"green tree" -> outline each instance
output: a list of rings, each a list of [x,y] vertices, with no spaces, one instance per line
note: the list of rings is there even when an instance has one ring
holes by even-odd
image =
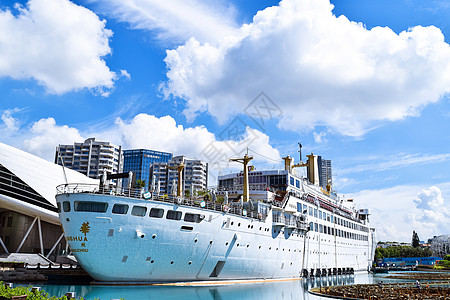
[[[138,179],[136,182],[136,186],[137,188],[141,188],[145,187],[146,183],[145,180]]]
[[[416,248],[419,247],[420,242],[419,239],[418,234],[414,231],[413,230],[412,240],[412,244],[411,242],[412,247]]]

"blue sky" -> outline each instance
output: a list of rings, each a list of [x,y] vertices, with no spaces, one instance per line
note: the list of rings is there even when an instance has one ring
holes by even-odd
[[[332,161],[334,187],[347,197],[354,197],[357,207],[370,207],[379,239],[410,241],[414,229],[422,239],[450,232],[450,211],[446,208],[450,194],[449,166],[450,162],[449,142],[450,108],[448,94],[450,90],[450,1],[382,0],[343,1],[337,0],[234,1],[170,0],[103,1],[31,0],[0,2],[0,141],[52,160],[56,145],[70,143],[94,136],[129,148],[147,148],[198,157],[210,162],[215,175],[229,171],[226,158],[241,153],[248,145],[255,157],[255,166],[260,169],[281,167],[280,158],[288,154],[298,160],[297,143],[303,143],[303,155],[312,152]]]

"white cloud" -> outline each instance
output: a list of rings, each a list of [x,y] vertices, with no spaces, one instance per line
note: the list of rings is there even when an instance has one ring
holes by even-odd
[[[128,78],[126,79],[131,80],[131,75],[125,70],[120,70],[120,76],[123,77]]]
[[[404,167],[413,165],[417,165],[434,163],[441,163],[450,160],[450,153],[432,154],[417,154],[419,153],[411,154],[400,153],[395,155],[385,156],[380,156],[366,157],[365,160],[368,161],[376,161],[370,163],[357,165],[352,167],[340,170],[339,173],[340,175],[357,173],[371,171],[382,171]]]
[[[167,52],[165,60],[168,69],[167,74],[168,80],[161,86],[165,96],[183,97],[187,102],[186,116],[193,118],[199,112],[207,111],[223,123],[233,114],[240,113],[249,102],[262,91],[266,92],[284,112],[278,125],[289,130],[311,128],[318,125],[331,127],[345,135],[359,136],[384,121],[392,121],[418,115],[423,107],[438,100],[450,90],[450,48],[440,30],[434,26],[424,27],[418,26],[397,34],[390,29],[378,27],[368,30],[360,23],[351,22],[343,16],[337,17],[332,14],[333,7],[328,0],[282,0],[278,6],[268,8],[256,14],[252,23],[243,25],[237,33],[223,38],[219,44],[204,43],[195,38],[189,39],[185,44]]]
[[[415,227],[420,228],[431,235],[431,237],[435,235],[448,234],[450,230],[450,210],[447,208],[449,203],[444,200],[440,188],[436,186],[432,186],[427,189],[423,189],[417,196],[419,198],[414,201],[418,210],[416,214],[411,215],[412,220]]]
[[[76,142],[84,141],[79,131],[75,128],[70,127],[66,125],[61,126],[57,125],[54,118],[48,118],[46,119],[42,119],[34,123],[30,129],[24,133],[24,139],[22,147],[25,151],[32,153],[50,161],[54,160],[56,148],[59,144],[72,144]]]
[[[21,110],[17,108],[13,108],[15,109],[10,109],[4,110],[1,116],[1,121],[2,119],[3,124],[0,128],[4,133],[8,132],[9,134],[12,133],[16,132],[19,128],[19,121],[12,115],[15,113]]]
[[[202,41],[215,41],[234,32],[237,28],[234,22],[234,9],[224,1],[220,0],[215,0],[206,2],[198,0],[168,0],[164,1],[156,0],[93,0],[92,2],[98,3],[100,10],[117,19],[123,22],[129,23],[134,29],[142,29],[156,31],[158,38],[163,40],[170,39],[175,39],[183,42],[191,37],[195,37]]]
[[[238,140],[220,140],[204,126],[187,127],[177,124],[175,120],[169,116],[158,117],[142,113],[129,120],[124,120],[117,118],[114,124],[106,129],[98,129],[95,133],[88,130],[84,131],[65,125],[57,125],[54,118],[41,119],[33,124],[28,128],[17,128],[14,139],[7,139],[4,135],[2,142],[8,143],[51,161],[54,160],[56,146],[60,144],[71,144],[84,141],[88,137],[95,137],[99,140],[105,140],[121,146],[125,149],[143,148],[169,152],[175,155],[183,155],[204,160],[210,164],[210,169],[216,174],[226,168],[240,167],[229,163],[228,159],[232,157],[241,157],[248,146],[256,158],[254,160],[257,164],[272,163],[277,160],[281,161],[279,152],[270,145],[269,137],[260,131],[247,127]],[[264,152],[264,157],[256,154]]]
[[[378,240],[385,241],[397,241],[410,242],[412,237],[412,232],[414,229],[418,233],[421,240],[427,240],[435,235],[446,234],[450,231],[450,211],[446,208],[450,203],[443,198],[439,187],[435,186],[430,187],[413,185],[402,185],[383,189],[375,190],[365,190],[348,196],[355,198],[355,202],[358,208],[369,208],[372,213],[370,217],[371,225],[376,228]],[[441,183],[441,188],[449,189],[449,183]]]
[[[110,54],[109,39],[112,35],[111,31],[105,28],[105,21],[101,21],[94,13],[67,0],[30,0],[26,6],[16,5],[14,13],[9,10],[0,10],[0,77],[10,77],[14,79],[35,79],[39,85],[43,85],[48,93],[59,94],[86,88],[105,96],[113,86],[116,74],[109,69],[102,58]]]
[[[327,132],[323,131],[319,133],[315,132],[313,134],[314,139],[315,143],[319,143],[318,144],[322,143],[326,143],[327,139],[325,138],[327,134]]]
[[[232,140],[218,140],[213,133],[209,132],[207,128],[203,126],[189,127],[185,128],[177,123],[171,116],[164,116],[160,118],[155,116],[141,113],[137,115],[132,119],[126,122],[118,117],[112,129],[99,134],[117,144],[122,145],[124,149],[139,148],[145,148],[163,151],[171,152],[177,155],[183,154],[195,158],[201,158],[211,163],[230,157],[245,150],[246,146],[250,147],[260,153],[264,153],[269,157],[280,159],[279,152],[269,144],[269,137],[257,130],[247,127],[240,140],[236,141]]]

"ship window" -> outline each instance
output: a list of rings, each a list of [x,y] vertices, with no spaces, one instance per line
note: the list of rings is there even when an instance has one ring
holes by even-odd
[[[166,218],[168,219],[177,220],[181,220],[182,212],[180,211],[168,210],[167,213]]]
[[[133,206],[131,213],[134,216],[138,216],[142,217],[145,216],[147,209],[146,207],[140,206]]]
[[[70,210],[70,202],[68,201],[64,201],[63,204],[63,211],[66,212],[70,212],[71,208]]]
[[[298,180],[296,180],[296,187],[299,188],[300,188],[300,181]]]
[[[295,182],[295,181],[294,177],[290,177],[290,185],[294,186]]]
[[[58,201],[57,204],[57,210],[59,214],[61,211],[61,205]]]
[[[323,225],[321,224],[319,224],[319,232],[322,233],[323,233]]]
[[[74,207],[75,211],[84,212],[92,212],[105,213],[109,204],[102,202],[96,202],[80,201],[76,201],[74,205]]]
[[[112,213],[117,214],[127,214],[128,209],[128,205],[120,204],[116,204],[113,206]]]
[[[184,221],[187,222],[189,222],[200,223],[204,217],[204,215],[202,219],[201,216],[202,215],[198,214],[186,213],[184,217]]]
[[[314,217],[318,218],[317,217],[318,215],[317,211],[319,210],[315,209],[314,210]]]
[[[319,219],[322,219],[322,211],[319,210]]]
[[[160,208],[151,208],[149,216],[155,218],[162,218],[164,214],[164,210]]]
[[[314,223],[314,231],[318,232],[318,223]]]
[[[313,216],[313,208],[311,207],[309,207],[309,215],[312,216]]]
[[[310,222],[309,226],[310,224],[309,228],[310,226],[310,231],[313,231],[313,222]]]

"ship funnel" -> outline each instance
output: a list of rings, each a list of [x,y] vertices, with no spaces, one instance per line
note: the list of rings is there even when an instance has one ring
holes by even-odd
[[[289,171],[289,173],[292,173],[293,161],[293,157],[292,159],[289,155],[283,158],[283,159],[285,162],[285,170]]]
[[[307,155],[308,159],[307,164],[307,168],[308,180],[313,184],[319,186],[319,179],[318,160],[318,156],[312,153],[309,155]]]

